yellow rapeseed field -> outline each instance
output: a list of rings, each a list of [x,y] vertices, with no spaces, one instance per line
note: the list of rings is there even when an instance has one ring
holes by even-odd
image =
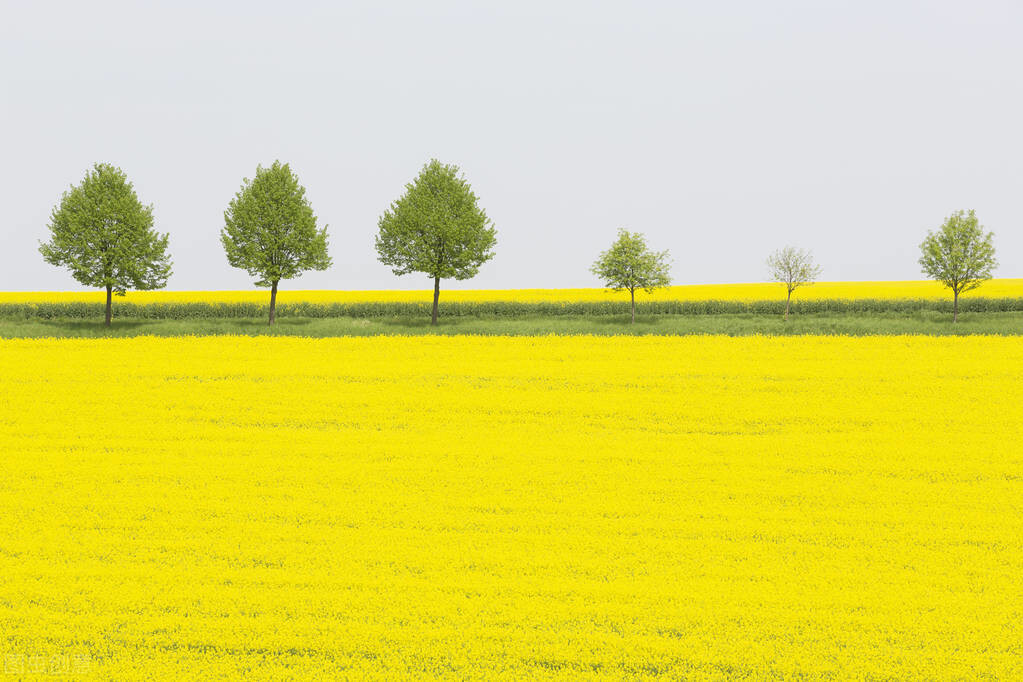
[[[262,678],[691,678],[1022,679],[1023,663],[1023,343],[1012,337],[396,337],[315,339],[257,337],[143,338],[0,341],[0,653],[6,671],[24,677],[47,671],[105,679]]]
[[[874,282],[822,282],[799,288],[794,296],[796,300],[844,299],[950,299],[951,292],[934,281],[878,281]],[[485,302],[496,301],[523,302],[576,302],[629,300],[629,294],[598,288],[577,289],[447,290],[441,292],[441,301]],[[707,300],[744,301],[772,300],[785,297],[783,285],[775,283],[743,284],[683,285],[660,289],[651,294],[642,292],[637,295],[639,301],[703,301]],[[432,302],[431,282],[418,290],[364,291],[290,290],[285,287],[278,293],[278,303],[297,303]],[[267,303],[269,294],[265,289],[255,289],[244,291],[160,291],[132,292],[115,300],[137,303],[173,303],[192,302],[225,303],[244,302]],[[103,291],[81,292],[0,292],[0,303],[90,302],[99,303],[106,299]],[[1023,279],[997,279],[985,283],[978,289],[967,293],[964,297],[1023,297]]]

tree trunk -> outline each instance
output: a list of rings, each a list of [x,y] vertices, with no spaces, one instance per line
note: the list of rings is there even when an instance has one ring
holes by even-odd
[[[630,289],[631,299],[631,308],[632,320],[631,320],[634,325],[635,321],[635,293],[634,289]]]
[[[958,318],[958,304],[959,292],[954,290],[954,315],[953,322],[957,324]]]
[[[106,291],[106,297],[105,320],[105,326],[109,327],[111,326],[112,312],[112,286],[107,284]]]
[[[789,290],[787,294],[786,307],[785,309],[784,320],[787,321],[789,317],[790,308],[791,294],[791,290]]]
[[[276,314],[275,308],[276,304],[276,299],[278,287],[278,281],[276,280],[272,282],[270,303],[269,312],[269,325],[275,324]]]
[[[431,325],[435,327],[438,323],[438,318],[439,288],[440,278],[435,276],[435,281],[432,314]]]

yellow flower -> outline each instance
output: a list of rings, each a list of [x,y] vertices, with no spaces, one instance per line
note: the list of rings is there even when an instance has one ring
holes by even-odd
[[[54,661],[97,679],[265,678],[373,678],[736,679],[784,678],[1019,679],[1019,609],[1023,568],[1023,344],[1011,337],[392,337],[325,339],[270,337],[143,338],[0,341],[0,657],[26,676],[33,661]]]

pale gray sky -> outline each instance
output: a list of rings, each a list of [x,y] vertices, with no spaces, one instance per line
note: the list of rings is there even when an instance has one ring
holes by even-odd
[[[828,279],[918,279],[918,243],[953,210],[972,207],[996,237],[1001,277],[1023,277],[1023,3],[974,1],[568,2],[519,0],[503,2],[16,2],[0,0],[0,196],[3,206],[0,290],[79,289],[67,273],[44,263],[36,250],[54,203],[97,160],[123,167],[144,202],[154,204],[157,229],[169,232],[175,268],[169,289],[250,289],[251,278],[227,265],[218,236],[227,202],[256,165],[282,159],[296,170],[321,221],[329,224],[334,267],[287,283],[287,288],[417,288],[429,284],[416,274],[398,278],[376,260],[373,244],[378,216],[431,156],[461,166],[498,230],[497,257],[461,288],[596,286],[588,266],[622,226],[645,233],[653,247],[671,249],[676,283],[759,281],[766,277],[764,258],[787,243],[813,250]]]

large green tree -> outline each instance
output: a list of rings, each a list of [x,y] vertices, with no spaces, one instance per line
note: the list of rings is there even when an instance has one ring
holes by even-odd
[[[258,167],[254,179],[244,178],[242,187],[232,200],[224,214],[225,225],[221,232],[221,239],[230,265],[243,269],[257,279],[256,286],[270,288],[269,324],[274,324],[276,316],[276,299],[280,280],[293,278],[308,270],[325,270],[332,264],[328,251],[327,227],[318,230],[316,218],[302,186],[288,165],[276,161],[268,168]]]
[[[111,165],[97,163],[81,183],[63,194],[61,201],[52,211],[49,227],[52,236],[48,242],[40,244],[39,250],[48,263],[67,267],[76,280],[86,286],[104,288],[106,292],[105,324],[110,327],[112,315],[112,293],[123,297],[127,290],[150,290],[164,287],[171,272],[171,260],[167,252],[168,234],[158,234],[153,228],[152,206],[146,206],[141,203],[123,171]]]
[[[635,323],[635,290],[642,289],[651,293],[657,288],[670,286],[670,263],[668,251],[655,252],[648,248],[644,236],[640,233],[633,233],[621,228],[616,240],[607,251],[602,252],[591,268],[592,272],[602,279],[607,287],[616,291],[629,290],[631,299],[632,322]]]
[[[434,159],[424,166],[417,178],[406,186],[406,191],[379,219],[376,246],[380,262],[391,267],[396,276],[419,271],[434,280],[434,291],[431,324],[437,325],[440,284],[441,279],[452,278],[463,280],[476,276],[482,264],[493,258],[496,241],[496,231],[469,185],[455,165],[445,165]]]
[[[985,233],[973,210],[966,212],[961,210],[948,217],[938,231],[930,231],[921,245],[922,254],[919,263],[927,276],[942,283],[951,289],[954,297],[953,322],[958,321],[958,300],[962,293],[979,287],[982,282],[991,278],[997,265],[992,232]]]

